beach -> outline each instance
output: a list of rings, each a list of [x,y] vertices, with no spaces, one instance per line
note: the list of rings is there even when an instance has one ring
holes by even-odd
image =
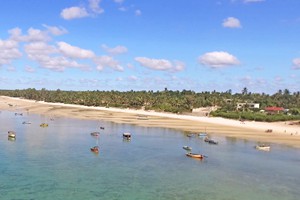
[[[148,127],[155,127],[170,128],[185,131],[188,133],[195,133],[206,132],[211,136],[217,135],[266,143],[275,143],[300,148],[300,124],[290,125],[290,122],[278,122],[272,123],[249,121],[241,122],[237,120],[233,120],[221,118],[198,116],[175,114],[141,110],[111,108],[99,107],[91,107],[76,105],[57,103],[52,103],[8,97],[4,96],[0,96],[0,110],[5,110],[17,113],[41,114],[49,117],[49,119],[59,117],[74,118],[90,120],[109,121],[117,123],[125,123]],[[269,128],[273,132],[266,132]]]

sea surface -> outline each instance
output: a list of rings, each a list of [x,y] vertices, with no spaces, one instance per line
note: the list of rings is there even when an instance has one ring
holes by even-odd
[[[121,200],[197,200],[300,200],[300,150],[282,145],[272,144],[270,153],[254,149],[256,142],[225,137],[210,136],[217,141],[219,145],[211,145],[204,142],[202,138],[196,135],[187,138],[188,133],[172,129],[143,127],[125,124],[120,124],[98,120],[83,120],[44,116],[24,112],[20,115],[13,112],[0,111],[0,200]],[[205,154],[207,158],[200,160],[190,158],[185,155],[184,144],[193,148],[192,152]],[[16,141],[8,140],[7,133],[10,129],[16,132]],[[131,141],[124,141],[121,135],[125,132],[129,132],[133,135]],[[90,148],[96,145],[100,146],[99,154],[91,153]],[[89,134],[96,131],[100,132],[100,137],[94,137]],[[48,127],[44,128],[40,127],[40,123],[49,123]],[[21,124],[25,121],[32,124]]]

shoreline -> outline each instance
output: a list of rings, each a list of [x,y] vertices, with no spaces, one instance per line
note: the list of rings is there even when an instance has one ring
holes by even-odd
[[[154,127],[171,128],[194,133],[206,132],[211,135],[219,135],[260,142],[280,144],[300,148],[300,125],[289,125],[289,122],[275,122],[271,123],[263,122],[245,121],[245,122],[217,117],[211,117],[184,115],[140,110],[113,108],[97,107],[91,107],[78,105],[58,103],[52,103],[16,98],[4,96],[0,96],[0,110],[5,110],[15,112],[26,112],[46,115],[50,117],[58,117],[75,118],[91,120],[101,120],[119,123],[124,123],[148,127]],[[267,132],[265,131],[272,128],[272,132]]]

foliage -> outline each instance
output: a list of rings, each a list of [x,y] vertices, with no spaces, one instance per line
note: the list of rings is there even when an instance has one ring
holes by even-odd
[[[198,93],[190,90],[174,91],[169,90],[166,88],[162,91],[133,91],[133,90],[124,92],[116,91],[64,91],[59,89],[55,90],[46,90],[45,88],[38,90],[32,88],[21,90],[0,90],[0,95],[23,98],[40,101],[82,105],[89,106],[115,107],[122,108],[142,109],[176,113],[187,113],[191,112],[193,108],[217,106],[221,109],[210,113],[210,116],[216,116],[234,119],[243,119],[261,121],[278,121],[295,119],[299,119],[300,113],[300,92],[295,92],[292,94],[288,89],[280,90],[276,93],[272,95],[262,93],[262,94],[249,92],[247,88],[243,88],[241,93],[232,94],[231,90],[224,92],[218,92],[214,91],[210,92],[206,91]],[[290,115],[284,114],[269,115],[259,112],[262,108],[263,109],[267,106],[278,106],[290,109],[288,113]],[[260,109],[252,109],[247,106],[247,104],[241,110],[237,111],[237,103],[259,103]]]

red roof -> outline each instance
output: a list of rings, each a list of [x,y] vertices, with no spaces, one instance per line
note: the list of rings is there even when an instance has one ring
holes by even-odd
[[[265,111],[282,111],[285,109],[282,107],[267,107],[266,106]]]

